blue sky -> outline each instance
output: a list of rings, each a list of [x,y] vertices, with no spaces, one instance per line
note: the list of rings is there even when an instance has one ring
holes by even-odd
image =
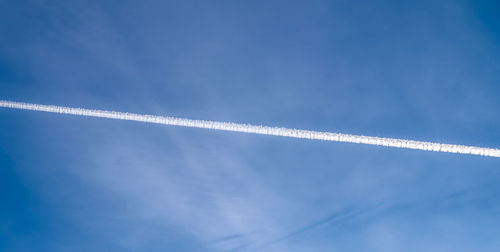
[[[500,29],[499,6],[492,1],[338,1],[17,1],[0,1],[0,98],[8,100],[288,127],[500,148]],[[498,251],[500,247],[500,159],[285,138],[152,125],[130,122],[0,109],[0,251],[412,251]]]

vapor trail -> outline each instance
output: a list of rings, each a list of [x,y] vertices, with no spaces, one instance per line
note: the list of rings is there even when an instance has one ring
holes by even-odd
[[[101,110],[96,110],[47,105],[5,101],[0,100],[0,107],[28,110],[49,112],[84,116],[105,118],[161,124],[229,131],[289,137],[320,140],[374,145],[439,152],[457,153],[495,157],[500,157],[500,149],[438,143],[399,139],[345,134],[294,129],[243,124],[224,122],[197,120],[163,116],[159,116],[138,114]]]

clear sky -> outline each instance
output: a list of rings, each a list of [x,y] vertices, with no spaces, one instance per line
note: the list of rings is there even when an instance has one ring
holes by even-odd
[[[271,1],[84,1],[0,0],[0,99],[18,101],[297,128],[500,148],[500,6],[494,1]],[[500,251],[500,159],[494,158],[253,135],[5,109],[0,109],[0,251],[344,251]]]

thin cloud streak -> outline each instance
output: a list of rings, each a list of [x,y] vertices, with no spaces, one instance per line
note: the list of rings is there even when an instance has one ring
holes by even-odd
[[[446,144],[411,140],[345,134],[294,129],[264,126],[226,122],[211,121],[162,116],[129,113],[112,111],[75,108],[59,106],[35,104],[0,100],[0,107],[47,112],[114,119],[180,126],[249,133],[297,138],[342,142],[383,146],[439,152],[466,154],[496,157],[500,157],[500,149],[471,146]]]
[[[336,212],[325,218],[302,227],[292,232],[273,240],[267,242],[257,247],[257,248],[261,249],[271,245],[291,238],[306,232],[324,225],[336,223],[341,222],[345,220],[353,217],[361,213],[356,211],[353,207],[337,212]]]

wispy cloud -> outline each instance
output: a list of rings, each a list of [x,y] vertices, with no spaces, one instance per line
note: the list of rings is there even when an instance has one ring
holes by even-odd
[[[243,250],[283,232],[281,227],[286,220],[277,218],[290,204],[264,182],[261,176],[236,155],[227,155],[228,151],[224,146],[213,148],[203,148],[192,147],[192,143],[180,136],[173,134],[168,137],[172,146],[158,145],[147,141],[132,133],[126,140],[118,139],[102,145],[99,150],[92,150],[93,164],[89,170],[77,172],[90,184],[112,193],[114,198],[123,200],[132,209],[123,217],[125,221],[136,220],[143,222],[152,222],[164,228],[173,228],[175,232],[189,235],[208,251],[238,251]],[[134,234],[126,241],[135,240],[138,244],[149,238]],[[127,244],[123,246],[133,247]]]

